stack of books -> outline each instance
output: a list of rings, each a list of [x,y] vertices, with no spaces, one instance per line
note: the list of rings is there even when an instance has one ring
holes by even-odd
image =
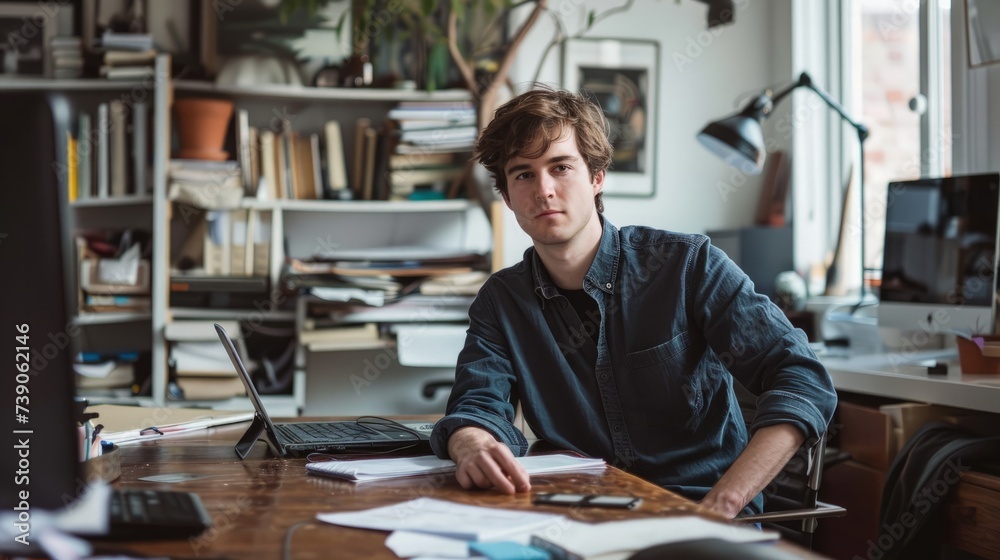
[[[168,195],[171,200],[188,204],[199,208],[208,209],[234,208],[239,206],[244,193],[239,162],[233,161],[219,161],[184,159],[171,159],[169,166],[169,180]]]
[[[52,59],[53,79],[74,79],[82,77],[84,62],[80,37],[72,36],[58,36],[52,38],[50,42],[50,55]]]
[[[128,33],[119,33],[107,31],[102,35],[101,44],[104,50],[103,62],[100,68],[100,75],[109,79],[141,79],[154,73],[154,65],[156,53],[153,47],[152,36],[148,34]]]
[[[146,101],[135,101],[129,106],[119,99],[97,105],[97,115],[81,110],[75,127],[69,127],[66,131],[66,158],[58,162],[60,172],[65,172],[70,203],[80,199],[122,197],[132,195],[150,195],[152,190],[151,171],[151,152],[147,133],[150,128],[150,103]]]
[[[388,117],[393,120],[397,140],[389,157],[387,178],[389,199],[399,200],[412,199],[433,199],[456,196],[451,187],[457,184],[474,143],[478,135],[474,105],[470,102],[402,102],[388,113]]]

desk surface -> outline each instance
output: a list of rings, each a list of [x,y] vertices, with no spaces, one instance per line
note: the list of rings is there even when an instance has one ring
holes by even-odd
[[[107,543],[116,550],[127,549],[135,553],[195,558],[282,558],[282,543],[290,526],[315,519],[316,513],[367,509],[427,496],[471,504],[566,514],[581,521],[599,521],[660,515],[707,514],[700,505],[615,468],[607,468],[603,473],[569,474],[532,477],[532,492],[584,492],[628,494],[644,498],[640,507],[632,511],[595,508],[576,509],[554,506],[532,506],[530,494],[503,495],[487,491],[465,491],[450,476],[415,477],[361,485],[306,474],[305,459],[281,459],[270,456],[260,442],[244,462],[237,459],[232,446],[247,425],[241,424],[123,447],[121,476],[115,485],[122,488],[154,488],[198,492],[215,524],[213,528],[190,540],[147,542]],[[396,558],[383,544],[388,533],[340,527],[316,522],[299,528],[292,537],[291,558]],[[172,485],[145,483],[137,478],[166,473],[202,473],[211,477]],[[791,545],[782,543],[781,548],[803,552]]]
[[[953,352],[942,351],[916,354],[904,352],[844,357],[820,356],[821,360],[830,373],[835,387],[840,390],[957,407],[985,412],[1000,413],[1000,375],[963,374],[957,362],[947,360],[948,355],[955,360]],[[927,373],[927,367],[918,365],[921,361],[944,358],[949,372],[945,375],[931,375]]]

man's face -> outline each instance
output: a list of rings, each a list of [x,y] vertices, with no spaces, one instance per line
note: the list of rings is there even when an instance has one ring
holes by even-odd
[[[536,245],[563,245],[572,242],[591,220],[598,221],[594,198],[603,186],[605,173],[601,170],[592,178],[577,145],[575,131],[571,128],[565,128],[560,138],[551,142],[546,152],[537,158],[514,157],[507,164],[505,170],[508,188],[507,204],[513,212],[521,228],[532,238]]]

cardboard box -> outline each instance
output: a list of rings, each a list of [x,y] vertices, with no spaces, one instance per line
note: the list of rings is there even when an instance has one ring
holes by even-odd
[[[840,449],[851,454],[853,461],[877,469],[883,473],[887,471],[890,463],[889,452],[892,445],[891,423],[888,415],[877,408],[841,401],[838,405],[838,412],[840,428],[838,433]]]
[[[891,436],[888,448],[888,460],[890,465],[900,450],[915,432],[926,423],[934,421],[947,421],[949,416],[960,412],[962,410],[943,406],[920,403],[907,402],[880,406],[880,410],[889,417],[891,428]]]

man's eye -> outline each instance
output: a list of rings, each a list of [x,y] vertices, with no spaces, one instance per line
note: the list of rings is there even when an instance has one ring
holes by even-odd
[[[529,178],[530,178],[530,172],[524,172],[526,173],[517,174],[519,175],[515,176],[515,180],[523,180]]]
[[[560,165],[555,167],[555,171],[560,172],[564,172],[568,170],[570,168],[566,165]]]

